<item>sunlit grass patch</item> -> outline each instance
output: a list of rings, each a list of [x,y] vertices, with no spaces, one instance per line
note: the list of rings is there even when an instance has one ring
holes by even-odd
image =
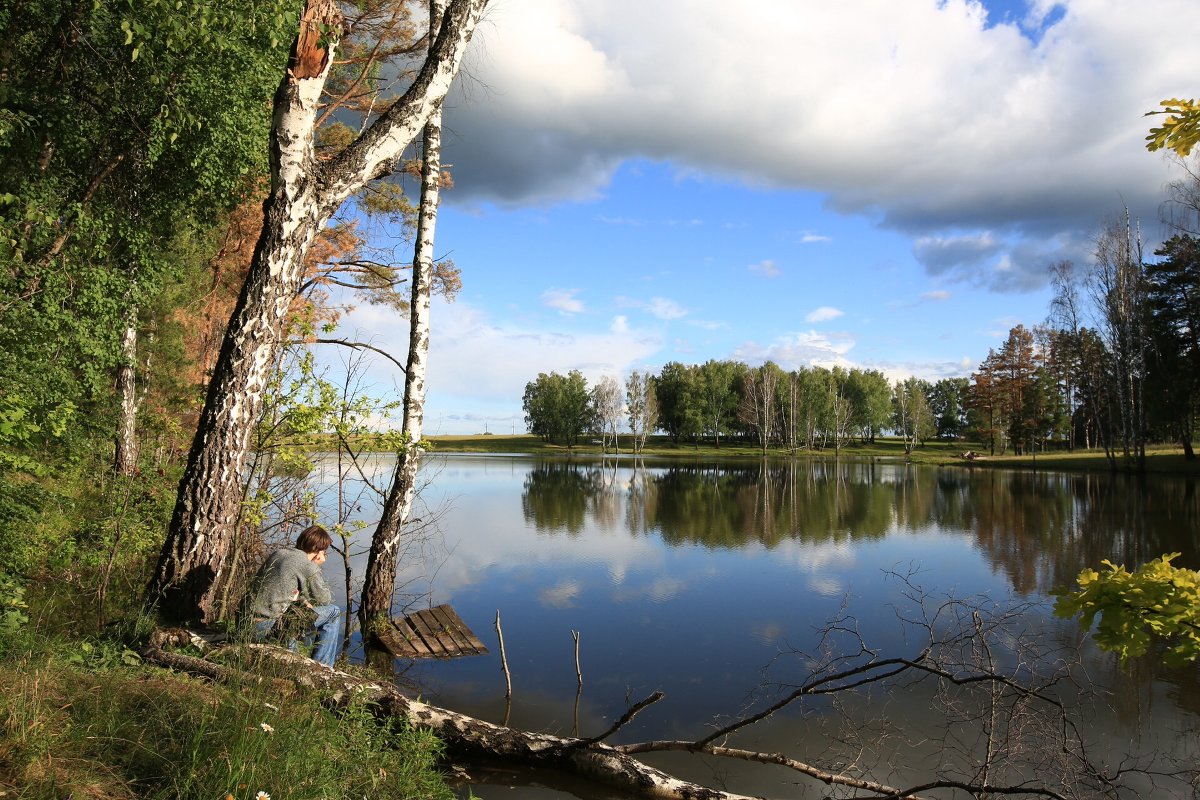
[[[434,798],[451,796],[435,770],[441,746],[435,737],[394,721],[377,719],[370,709],[360,706],[336,713],[324,708],[318,697],[298,694],[279,696],[271,682],[248,681],[238,686],[216,685],[152,668],[119,666],[97,673],[68,662],[60,651],[0,662],[0,790],[28,798],[176,798],[202,800],[232,796],[236,800],[270,796],[293,799],[347,797]]]

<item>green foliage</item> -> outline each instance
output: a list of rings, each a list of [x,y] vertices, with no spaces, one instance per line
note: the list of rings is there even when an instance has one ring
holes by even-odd
[[[191,233],[208,229],[266,172],[270,97],[278,83],[287,52],[278,44],[294,30],[296,1],[131,0],[31,0],[0,9],[6,51],[22,54],[6,63],[0,108],[0,294],[5,300],[0,322],[0,385],[4,385],[6,422],[26,426],[23,471],[45,470],[112,437],[116,416],[112,378],[121,360],[121,335],[130,321],[141,329],[143,342],[174,313],[156,301],[188,281],[186,270],[206,270],[211,251],[182,258],[176,245]],[[14,396],[18,397],[22,418],[14,419]],[[0,442],[0,450],[12,454],[11,442]],[[68,403],[80,412],[67,419]]]
[[[1105,559],[1103,572],[1085,568],[1077,578],[1078,590],[1061,589],[1056,591],[1055,615],[1068,619],[1079,615],[1081,628],[1089,629],[1099,615],[1095,638],[1101,648],[1117,653],[1123,660],[1144,655],[1153,641],[1163,641],[1167,646],[1162,660],[1171,665],[1179,665],[1200,659],[1200,572],[1171,566],[1170,562],[1180,554],[1174,553],[1152,560],[1133,573]]]
[[[20,635],[29,618],[26,613],[25,588],[16,579],[4,572],[0,571],[0,657],[4,656],[13,640]]]
[[[874,441],[876,435],[891,424],[893,392],[889,382],[881,371],[853,368],[848,371],[844,394],[850,405],[850,426],[856,430],[864,441]]]
[[[1162,110],[1147,112],[1146,116],[1167,115],[1161,126],[1150,128],[1150,133],[1146,138],[1148,151],[1156,151],[1164,148],[1172,150],[1182,158],[1187,156],[1200,142],[1200,100],[1172,98],[1161,101]]]
[[[110,639],[97,640],[83,639],[74,643],[73,649],[67,651],[65,659],[69,664],[95,672],[102,672],[122,667],[138,666],[141,662],[141,656],[124,644]]]
[[[316,499],[307,478],[313,467],[312,453],[339,450],[353,458],[358,451],[400,452],[409,446],[408,436],[399,430],[382,430],[390,418],[402,407],[402,401],[374,396],[362,382],[363,363],[357,356],[348,360],[340,380],[334,383],[329,370],[320,368],[311,349],[298,343],[288,349],[281,368],[274,374],[265,395],[263,416],[256,430],[256,462],[242,513],[246,526],[261,526],[270,518],[286,526],[289,521],[311,518],[316,512]]]
[[[937,381],[931,388],[927,399],[931,411],[935,417],[937,438],[950,440],[957,439],[965,435],[967,424],[965,404],[969,382],[967,378],[944,378]]]
[[[906,451],[910,452],[918,441],[923,442],[936,434],[936,421],[927,399],[933,391],[932,385],[921,379],[911,377],[896,383],[893,396],[894,415],[893,424],[894,430],[906,441]]]
[[[1154,253],[1163,259],[1146,266],[1146,300],[1149,314],[1147,327],[1151,342],[1146,383],[1148,403],[1151,419],[1161,437],[1190,443],[1200,399],[1200,237],[1178,235],[1170,238]]]
[[[585,377],[577,370],[573,370],[565,376],[553,372],[549,374],[541,373],[535,381],[526,384],[523,402],[526,423],[529,431],[548,440],[569,446],[576,444],[581,436],[595,427],[595,411]]]
[[[655,379],[655,391],[658,404],[658,427],[670,435],[674,441],[693,440],[701,434],[703,422],[699,407],[700,391],[698,385],[697,368],[677,362],[667,362]]]

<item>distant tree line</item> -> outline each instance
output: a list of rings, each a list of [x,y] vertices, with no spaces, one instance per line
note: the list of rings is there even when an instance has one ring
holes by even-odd
[[[1051,266],[1054,295],[1046,324],[1013,327],[1000,347],[990,351],[970,378],[890,381],[877,369],[809,367],[787,372],[772,361],[756,367],[732,360],[712,360],[696,366],[671,361],[657,374],[634,372],[622,386],[608,376],[591,389],[580,372],[541,374],[525,388],[524,409],[528,431],[568,447],[595,436],[607,448],[622,427],[633,434],[632,448],[639,451],[649,433],[659,430],[677,443],[720,445],[729,441],[791,451],[833,449],[854,441],[868,443],[884,432],[901,437],[908,452],[929,439],[977,441],[992,454],[1103,448],[1112,467],[1142,468],[1148,442],[1175,442],[1183,447],[1186,459],[1195,459],[1192,444],[1200,391],[1200,238],[1190,233],[1174,234],[1155,253],[1157,260],[1144,261],[1137,227],[1126,218],[1108,225],[1099,237],[1093,262],[1082,269],[1064,261]]]
[[[649,433],[659,430],[677,443],[710,444],[718,447],[730,441],[786,450],[837,448],[851,441],[872,442],[884,431],[903,436],[909,448],[934,437],[951,440],[963,437],[971,425],[966,398],[969,382],[964,378],[948,378],[932,383],[914,377],[893,384],[878,370],[813,367],[787,371],[772,362],[756,367],[732,360],[713,360],[697,365],[668,362],[657,375],[634,371],[622,386],[608,375],[591,389],[580,372],[542,374],[526,385],[523,401],[527,429],[548,441],[573,446],[586,437],[598,437],[602,445],[615,444],[618,429],[630,431],[633,449],[639,451]]]

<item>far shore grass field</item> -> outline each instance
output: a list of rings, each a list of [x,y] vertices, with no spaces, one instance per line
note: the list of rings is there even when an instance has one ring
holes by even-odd
[[[770,459],[828,459],[897,461],[921,464],[1068,471],[1106,472],[1112,469],[1103,450],[1050,451],[1024,455],[988,455],[985,446],[972,442],[929,441],[906,454],[901,439],[878,436],[874,443],[853,442],[836,452],[831,447],[817,450],[799,449],[793,453],[784,449],[770,448],[765,455]],[[546,456],[602,456],[602,450],[597,440],[588,439],[572,448],[547,442],[531,434],[509,435],[473,434],[427,437],[436,453],[463,453],[524,454]],[[675,443],[664,435],[649,438],[641,455],[648,458],[748,460],[764,458],[761,448],[743,442],[725,443]],[[1186,461],[1181,446],[1155,445],[1147,449],[1146,472],[1200,474],[1200,461]],[[633,455],[631,437],[621,436],[618,455]],[[1117,471],[1126,471],[1125,460],[1118,454]],[[977,459],[964,458],[966,452],[977,454]]]

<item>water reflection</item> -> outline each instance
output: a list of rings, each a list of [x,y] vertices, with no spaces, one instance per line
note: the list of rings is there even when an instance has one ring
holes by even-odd
[[[803,673],[804,662],[793,653],[814,647],[814,632],[838,613],[854,614],[857,628],[880,652],[909,654],[912,645],[898,629],[897,615],[910,601],[888,572],[912,573],[926,592],[962,596],[985,594],[1003,604],[1011,593],[1034,603],[1029,622],[1046,648],[1088,646],[1074,625],[1049,618],[1043,601],[1050,588],[1071,582],[1081,568],[1107,558],[1133,564],[1169,551],[1182,551],[1181,564],[1198,566],[1200,513],[1194,481],[906,466],[898,463],[775,462],[734,464],[445,456],[428,459],[436,474],[429,500],[446,502],[438,516],[444,545],[436,559],[405,561],[401,581],[427,581],[431,596],[421,602],[451,602],[470,627],[486,639],[500,608],[513,681],[512,724],[530,729],[591,734],[604,730],[633,700],[659,688],[668,696],[618,737],[623,741],[696,736],[721,715],[734,716],[764,697],[756,688],[787,685]],[[1115,752],[1196,750],[1196,716],[1200,709],[1199,670],[1165,671],[1148,659],[1127,671],[1093,649],[1086,656],[1087,677],[1111,696],[1087,730]],[[431,700],[498,723],[509,714],[497,653],[475,658],[413,665],[408,674]],[[805,715],[780,714],[744,743],[768,751],[819,752],[834,741]],[[691,778],[712,783],[716,767],[744,792],[799,796],[788,777],[725,764],[716,766],[675,765]],[[886,698],[890,714],[915,720],[930,716],[928,701],[897,696]],[[584,691],[578,696],[570,631],[580,631]],[[476,795],[489,799],[507,791],[477,786]]]
[[[526,473],[521,505],[526,520],[542,532],[577,536],[590,525],[612,531],[622,518],[630,536],[656,535],[669,544],[738,550],[753,542],[772,550],[787,540],[812,544],[876,540],[906,532],[936,531],[971,535],[993,569],[1004,573],[1014,591],[1026,595],[1070,583],[1082,567],[1106,559],[1135,565],[1165,552],[1183,552],[1178,565],[1198,564],[1200,506],[1194,480],[1179,478],[1135,479],[1118,476],[915,467],[910,465],[814,462],[738,465],[698,464],[663,466],[598,461],[584,464],[566,462],[537,464]]]

